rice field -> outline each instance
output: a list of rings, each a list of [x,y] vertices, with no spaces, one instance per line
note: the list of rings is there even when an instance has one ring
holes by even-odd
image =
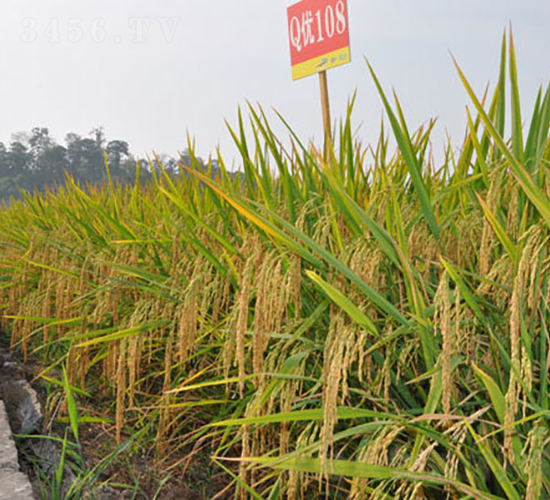
[[[83,186],[69,178],[59,191],[29,195],[0,212],[0,310],[3,330],[11,334],[11,345],[25,357],[40,358],[45,380],[66,369],[68,391],[53,394],[51,408],[69,394],[67,410],[73,423],[76,406],[92,401],[112,417],[112,430],[120,444],[140,430],[156,453],[159,470],[169,463],[180,473],[193,457],[206,454],[215,468],[228,479],[216,498],[315,499],[550,499],[549,408],[548,391],[550,292],[550,87],[541,89],[529,116],[522,116],[513,41],[509,35],[504,40],[498,85],[484,94],[476,94],[457,65],[469,102],[465,139],[459,147],[449,142],[443,161],[435,162],[430,139],[435,121],[410,133],[399,101],[387,94],[370,68],[388,117],[375,145],[363,145],[352,124],[353,101],[328,148],[302,143],[288,125],[289,142],[275,136],[261,107],[249,107],[230,131],[241,154],[242,175],[229,175],[220,157],[220,176],[184,164],[177,179],[160,170],[148,184]]]

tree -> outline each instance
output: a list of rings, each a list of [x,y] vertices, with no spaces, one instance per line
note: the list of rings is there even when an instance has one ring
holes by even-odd
[[[20,142],[12,142],[8,155],[10,175],[12,177],[26,173],[31,169],[32,163],[32,155],[26,146]]]
[[[68,152],[66,148],[60,145],[56,144],[43,151],[41,155],[38,163],[40,167],[37,172],[42,182],[40,183],[49,184],[56,181],[62,180],[64,176],[64,172],[69,170]]]
[[[9,153],[4,143],[0,141],[0,178],[10,177]]]
[[[106,149],[107,158],[110,170],[112,175],[124,175],[123,167],[123,163],[130,155],[128,142],[124,141],[118,140],[113,140],[108,143]]]
[[[103,127],[100,126],[95,128],[90,132],[90,137],[94,140],[98,148],[104,149],[103,148],[106,140],[105,137],[105,133]]]
[[[92,182],[97,182],[102,180],[105,169],[103,151],[100,145],[101,141],[95,139],[83,138],[75,134],[68,134],[66,137],[67,153],[69,171],[79,179]]]
[[[30,137],[28,140],[30,150],[33,155],[35,162],[37,162],[42,154],[48,149],[53,147],[55,143],[51,137],[49,133],[49,129],[42,127],[36,127],[32,129]]]

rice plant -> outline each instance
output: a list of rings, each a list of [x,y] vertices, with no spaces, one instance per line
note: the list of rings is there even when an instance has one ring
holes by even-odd
[[[449,142],[443,162],[435,162],[430,141],[434,121],[410,133],[398,98],[391,101],[369,66],[388,117],[376,145],[363,146],[352,125],[353,99],[328,151],[300,141],[288,124],[289,145],[275,137],[263,108],[251,106],[230,131],[241,154],[242,174],[230,174],[220,157],[221,175],[183,164],[178,179],[161,170],[149,184],[81,186],[69,177],[60,191],[29,195],[2,211],[0,222],[0,294],[3,326],[22,355],[42,356],[44,378],[67,365],[67,383],[88,393],[114,419],[113,432],[120,442],[142,428],[154,429],[150,442],[157,452],[157,466],[185,472],[197,454],[207,454],[228,481],[216,498],[491,499],[550,499],[548,383],[550,292],[548,242],[550,226],[550,87],[539,91],[529,122],[522,118],[514,44],[511,34],[503,39],[501,72],[494,92],[476,95],[457,63],[457,72],[470,99],[465,140],[458,150]],[[390,149],[390,132],[398,147]]]

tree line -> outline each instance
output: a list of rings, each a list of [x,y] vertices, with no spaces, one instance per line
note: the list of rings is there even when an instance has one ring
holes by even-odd
[[[50,134],[49,129],[44,127],[35,127],[31,131],[13,134],[11,142],[7,145],[0,141],[0,198],[6,200],[12,197],[19,197],[19,189],[28,190],[43,189],[63,182],[67,172],[79,181],[93,183],[102,182],[106,175],[105,160],[107,159],[113,179],[132,180],[135,175],[136,160],[130,152],[128,142],[121,140],[107,140],[102,128],[96,128],[87,137],[72,133],[67,133],[63,144],[59,144]]]
[[[179,162],[210,172],[214,178],[219,174],[219,166],[216,160],[205,162],[200,158],[192,156],[187,149],[177,158],[166,155],[160,155],[151,159],[147,158],[138,158],[131,153],[128,142],[121,140],[108,140],[102,128],[95,128],[86,137],[71,132],[65,136],[64,143],[60,144],[51,136],[48,127],[35,127],[29,132],[20,132],[13,135],[9,145],[0,142],[0,202],[7,203],[10,198],[20,198],[21,190],[28,191],[52,189],[65,182],[67,174],[83,183],[99,184],[105,181],[107,176],[106,161],[113,180],[133,183],[136,175],[136,163],[141,163],[140,176],[146,178],[151,176],[151,168],[158,170],[157,158],[167,173],[174,176],[180,173]]]

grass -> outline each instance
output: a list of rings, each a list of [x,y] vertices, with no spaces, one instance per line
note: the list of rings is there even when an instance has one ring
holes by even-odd
[[[424,498],[529,499],[550,498],[548,427],[548,318],[550,307],[548,238],[550,227],[550,88],[540,90],[529,121],[523,119],[512,35],[504,37],[499,82],[491,95],[477,96],[457,64],[458,74],[470,99],[465,140],[457,151],[449,142],[443,163],[436,164],[431,153],[432,121],[410,134],[398,98],[391,102],[371,68],[398,150],[391,152],[388,131],[382,127],[378,144],[365,148],[352,130],[352,101],[327,157],[312,145],[304,145],[288,126],[291,142],[286,148],[273,133],[261,107],[249,107],[250,135],[246,134],[243,114],[231,132],[242,157],[243,176],[229,175],[224,166],[217,177],[182,164],[182,175],[176,179],[160,171],[149,185],[80,186],[70,178],[58,193],[33,194],[3,210],[0,222],[0,291],[4,326],[11,330],[13,347],[42,358],[44,378],[58,374],[73,438],[78,438],[80,404],[92,402],[114,422],[112,429],[119,443],[145,428],[140,442],[156,452],[156,467],[185,474],[195,457],[210,456],[214,467],[227,478],[216,498]],[[511,137],[505,139],[506,119],[511,119]],[[506,117],[509,86],[512,116]]]

